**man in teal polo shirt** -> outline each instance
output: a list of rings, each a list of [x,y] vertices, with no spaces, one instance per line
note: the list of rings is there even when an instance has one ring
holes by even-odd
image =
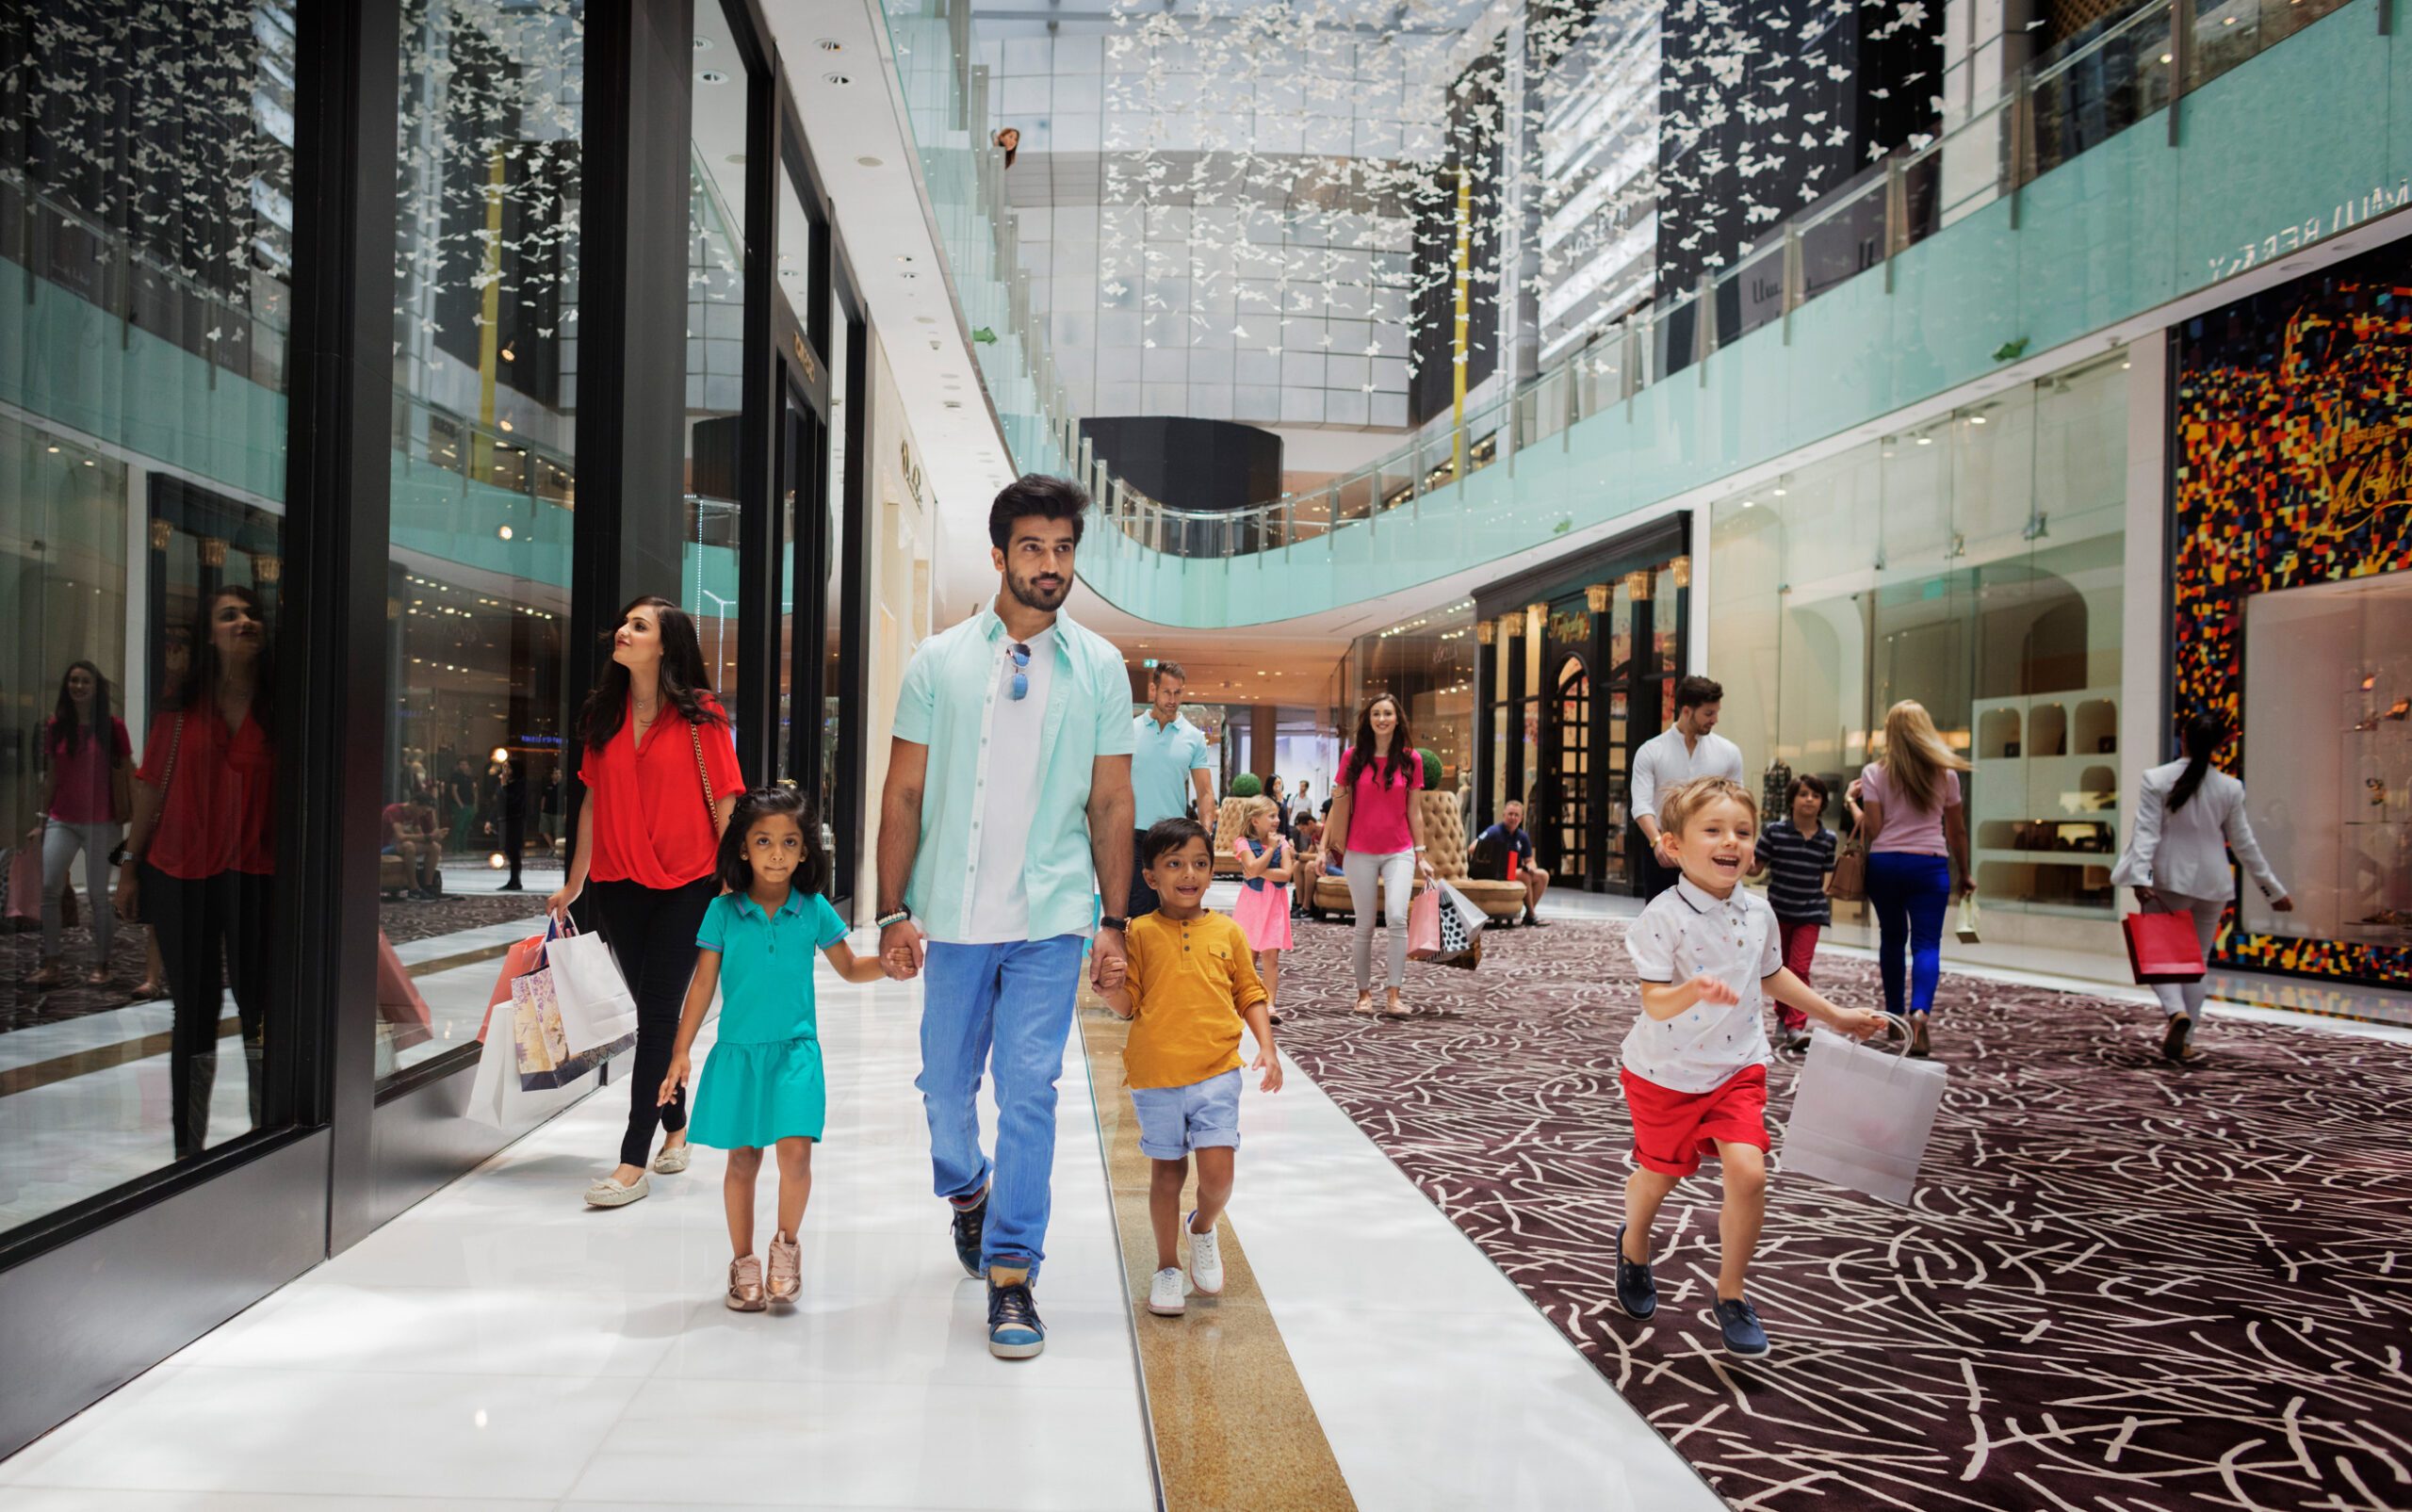
[[[1134,798],[1133,869],[1129,896],[1130,913],[1134,916],[1152,911],[1159,902],[1139,864],[1138,837],[1160,820],[1186,816],[1194,790],[1198,819],[1213,836],[1215,824],[1211,758],[1205,735],[1179,713],[1185,675],[1179,661],[1164,660],[1151,669],[1149,683],[1151,707],[1133,719],[1133,787]]]
[[[1046,1335],[1031,1296],[1050,1215],[1057,1095],[1084,946],[1102,894],[1094,947],[1097,961],[1122,957],[1133,807],[1129,683],[1119,652],[1060,610],[1071,589],[1087,496],[1072,482],[1029,474],[1001,492],[988,522],[1001,587],[990,608],[921,643],[903,677],[878,838],[880,952],[889,975],[903,981],[926,967],[920,1079],[930,1133],[936,1192],[952,1204],[954,1253],[970,1275],[987,1278],[989,1351],[1005,1359],[1040,1354]],[[999,1116],[993,1162],[981,1148],[977,1094],[985,1074],[993,1076]]]

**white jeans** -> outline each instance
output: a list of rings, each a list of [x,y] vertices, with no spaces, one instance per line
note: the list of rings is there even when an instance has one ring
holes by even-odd
[[[1371,854],[1351,850],[1344,856],[1343,874],[1350,892],[1354,920],[1354,965],[1359,992],[1372,991],[1372,937],[1375,925],[1376,888],[1379,884],[1387,924],[1387,985],[1393,989],[1403,985],[1408,945],[1407,923],[1416,869],[1413,852]]]
[[[2228,902],[2227,899],[2199,899],[2156,890],[2153,902],[2142,906],[2144,913],[2192,913],[2207,965],[2220,919]],[[2192,982],[2155,984],[2153,989],[2167,1015],[2174,1016],[2183,1014],[2197,1020],[2208,993],[2208,974]]]
[[[118,843],[119,826],[114,822],[73,824],[53,818],[46,821],[42,847],[43,877],[41,910],[44,958],[53,960],[59,955],[62,928],[62,902],[73,861],[80,849],[85,855],[95,965],[106,965],[113,937],[114,909],[106,857]]]

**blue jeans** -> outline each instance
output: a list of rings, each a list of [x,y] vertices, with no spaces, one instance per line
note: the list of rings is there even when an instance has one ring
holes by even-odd
[[[1069,934],[1037,941],[985,945],[928,944],[921,1038],[923,1066],[915,1085],[921,1092],[930,1133],[935,1190],[942,1197],[966,1198],[991,1185],[984,1229],[983,1268],[1003,1260],[1036,1263],[1043,1260],[1057,1120],[1057,1093],[1086,940]],[[999,1117],[993,1163],[981,1149],[978,1101],[984,1070],[994,1070]]]
[[[1880,960],[1887,1012],[1903,1014],[1904,947],[1909,948],[1910,1012],[1930,1013],[1939,982],[1941,933],[1951,892],[1950,866],[1947,857],[1901,853],[1874,853],[1866,858],[1866,891],[1881,926]]]

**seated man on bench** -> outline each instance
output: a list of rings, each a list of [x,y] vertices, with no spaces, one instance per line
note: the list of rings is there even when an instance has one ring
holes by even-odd
[[[1524,808],[1521,801],[1511,800],[1505,805],[1500,821],[1484,830],[1469,848],[1470,875],[1481,880],[1510,881],[1509,857],[1515,858],[1515,878],[1524,885],[1526,899],[1523,922],[1531,926],[1545,923],[1537,917],[1537,907],[1550,881],[1550,873],[1535,865],[1533,843],[1524,827]]]

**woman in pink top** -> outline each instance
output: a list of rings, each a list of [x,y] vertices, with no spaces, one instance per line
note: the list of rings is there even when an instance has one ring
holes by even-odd
[[[115,918],[106,882],[106,858],[116,847],[125,812],[131,745],[124,723],[111,713],[109,684],[92,662],[78,659],[64,674],[52,720],[45,724],[41,751],[45,761],[34,825],[26,839],[41,857],[42,962],[29,984],[41,989],[62,983],[61,944],[64,901],[73,862],[79,852],[85,856],[91,913],[92,965],[84,981],[90,986],[106,985]]]
[[[1373,1014],[1371,955],[1377,884],[1388,922],[1387,999],[1382,1016],[1404,1019],[1409,1014],[1400,1001],[1408,941],[1406,928],[1414,878],[1433,876],[1426,853],[1422,814],[1415,796],[1423,786],[1423,768],[1402,706],[1385,691],[1369,698],[1361,715],[1353,747],[1342,759],[1325,843],[1349,886],[1354,920],[1354,957],[1358,993],[1355,1013]]]
[[[1867,844],[1866,894],[1880,923],[1880,962],[1888,1014],[1903,1014],[1905,964],[1914,1057],[1929,1054],[1929,1017],[1939,980],[1941,934],[1947,907],[1954,894],[1972,891],[1965,815],[1958,774],[1971,765],[1948,749],[1921,704],[1906,699],[1892,706],[1885,718],[1883,752],[1847,790],[1858,835]]]

